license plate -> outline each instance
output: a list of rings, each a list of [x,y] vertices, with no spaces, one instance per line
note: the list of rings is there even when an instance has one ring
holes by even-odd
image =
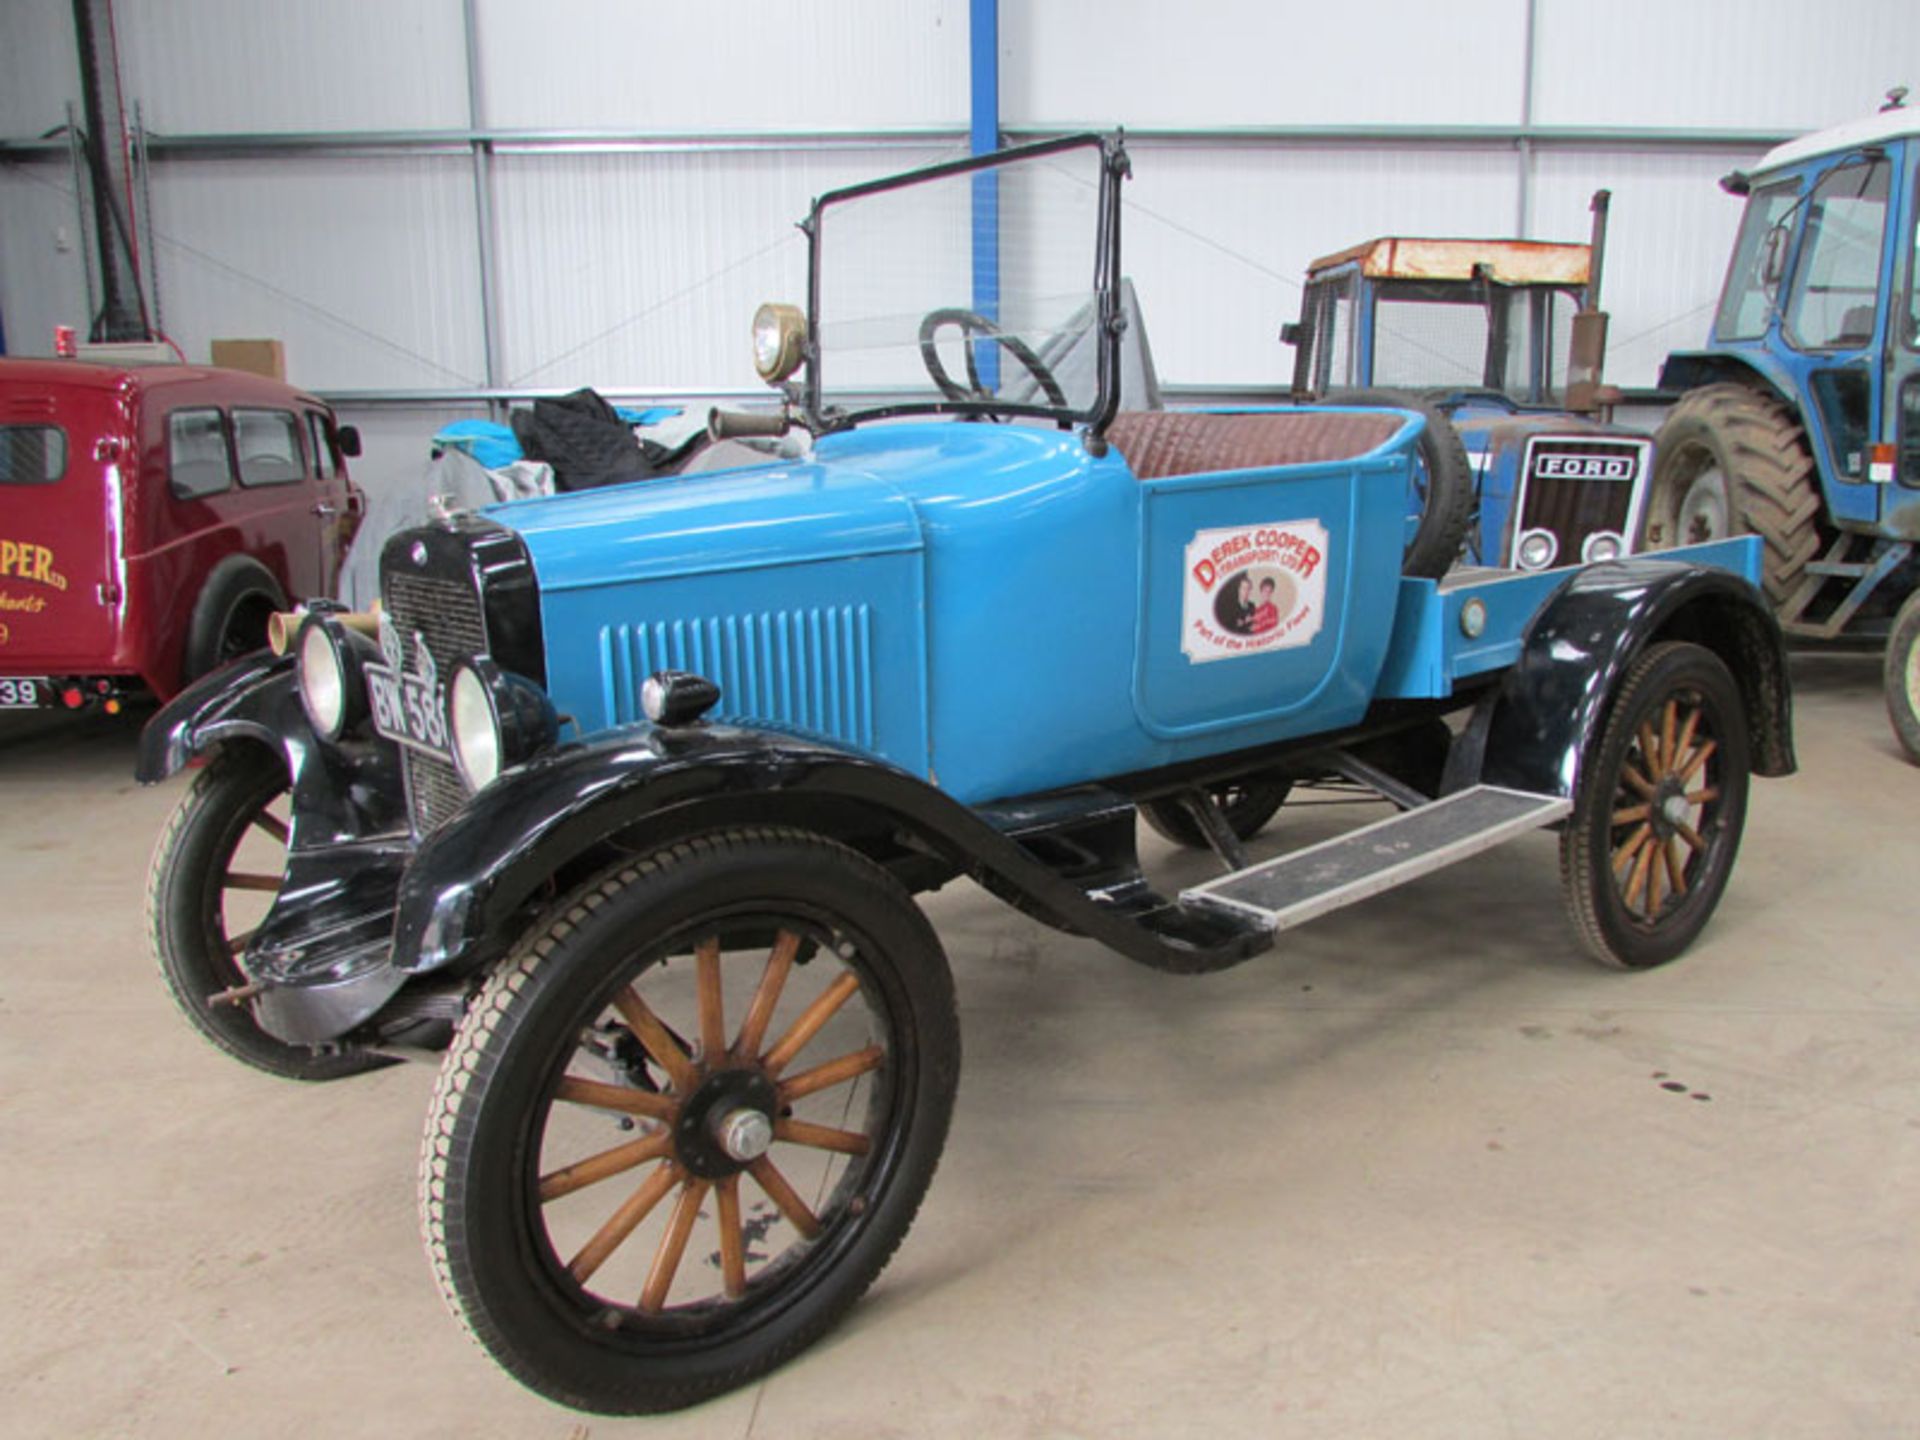
[[[12,678],[0,678],[0,709],[15,709],[38,708],[47,703],[46,681],[39,677],[16,677]]]
[[[388,739],[444,760],[451,760],[444,703],[444,693],[436,677],[425,677],[404,671],[399,673],[378,664],[367,664],[364,671],[374,728]]]

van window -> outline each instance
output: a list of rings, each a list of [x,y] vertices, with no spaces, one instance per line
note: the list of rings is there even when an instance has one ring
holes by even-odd
[[[297,419],[291,412],[272,410],[252,410],[235,408],[233,415],[241,484],[250,487],[292,483],[303,479],[305,471]]]
[[[66,465],[67,447],[65,433],[57,427],[44,425],[0,425],[0,485],[34,485],[55,483],[63,476]]]
[[[337,474],[337,468],[325,418],[317,412],[307,412],[314,459],[314,474],[321,479],[331,479]]]
[[[191,499],[224,492],[231,484],[231,462],[226,431],[221,412],[216,409],[184,409],[172,412],[168,418],[170,488],[177,498]]]

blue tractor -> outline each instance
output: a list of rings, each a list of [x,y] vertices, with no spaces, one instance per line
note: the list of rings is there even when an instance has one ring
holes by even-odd
[[[1295,347],[1294,396],[1333,403],[1386,404],[1414,410],[1428,422],[1419,442],[1410,517],[1409,571],[1439,575],[1454,563],[1535,571],[1631,553],[1653,460],[1649,437],[1604,420],[1609,393],[1599,385],[1606,316],[1597,309],[1608,195],[1596,193],[1591,243],[1382,236],[1312,262],[1298,321],[1282,328],[1281,339]]]
[[[1789,638],[1885,642],[1885,693],[1893,727],[1910,758],[1920,759],[1920,447],[1920,289],[1916,285],[1916,164],[1920,164],[1920,113],[1904,107],[1897,90],[1881,113],[1778,146],[1751,170],[1726,176],[1722,186],[1747,202],[1706,347],[1670,354],[1659,377],[1662,389],[1684,392],[1658,431],[1656,472],[1644,519],[1644,542],[1653,549],[1744,533],[1765,541],[1764,590]]]

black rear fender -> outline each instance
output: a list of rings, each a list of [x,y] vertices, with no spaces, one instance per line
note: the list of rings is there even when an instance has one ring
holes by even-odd
[[[1538,793],[1572,796],[1586,746],[1600,734],[1609,707],[1633,660],[1649,645],[1672,640],[1701,644],[1723,659],[1741,689],[1756,774],[1782,776],[1795,770],[1789,684],[1780,629],[1754,586],[1727,571],[1649,556],[1579,570],[1538,614],[1529,629],[1522,657],[1476,711],[1448,766],[1447,789],[1479,781]]]

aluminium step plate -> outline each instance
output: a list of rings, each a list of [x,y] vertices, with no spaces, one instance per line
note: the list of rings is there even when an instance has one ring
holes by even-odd
[[[1444,867],[1565,817],[1573,806],[1569,799],[1480,785],[1320,844],[1223,876],[1181,892],[1181,903],[1256,915],[1276,930],[1286,929]]]

